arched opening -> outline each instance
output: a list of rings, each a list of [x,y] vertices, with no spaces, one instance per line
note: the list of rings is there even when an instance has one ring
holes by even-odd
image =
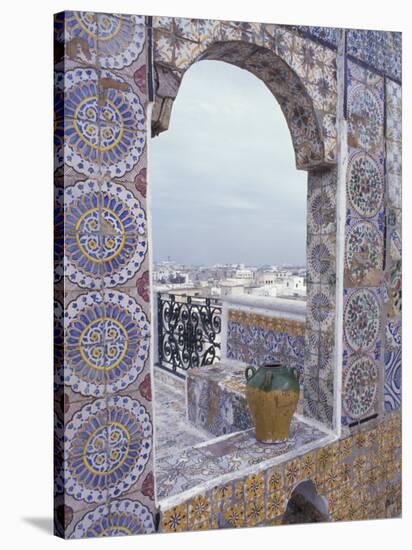
[[[151,173],[152,221],[154,262],[165,261],[169,257],[177,263],[210,266],[217,264],[255,264],[263,268],[258,284],[272,287],[277,274],[269,269],[270,264],[300,266],[305,265],[306,233],[306,174],[295,167],[293,146],[287,122],[278,102],[262,81],[251,72],[225,62],[205,60],[195,63],[186,71],[174,104],[168,131],[152,139],[150,155]],[[168,280],[159,273],[159,281],[177,283],[182,274],[172,272]],[[298,288],[300,280],[287,279],[285,287]]]
[[[256,254],[262,242],[273,250],[277,243],[283,243],[285,252],[291,253],[295,239],[290,238],[294,229],[300,225],[302,264],[306,263],[306,222],[312,230],[319,221],[323,198],[311,207],[311,192],[323,195],[323,187],[335,181],[324,165],[324,146],[317,113],[302,81],[282,58],[270,50],[246,43],[214,43],[182,71],[155,62],[155,101],[152,113],[153,142],[150,161],[154,261],[163,260],[153,267],[155,415],[155,468],[157,495],[162,510],[181,501],[204,483],[218,485],[222,476],[235,476],[239,461],[255,461],[254,452],[269,460],[330,435],[318,424],[306,423],[304,402],[312,396],[304,388],[302,375],[298,415],[293,418],[287,441],[266,448],[256,441],[252,418],[246,401],[245,366],[280,361],[294,372],[304,374],[306,310],[305,301],[300,307],[298,300],[306,295],[306,267],[299,273],[273,268],[271,260],[262,260],[261,271],[237,259],[245,244]],[[216,66],[230,68],[232,81],[241,73],[267,95],[259,101],[251,94],[248,107],[253,111],[263,101],[267,102],[261,113],[239,127],[239,115],[224,129],[229,139],[253,131],[258,117],[264,136],[254,170],[245,162],[248,152],[244,139],[230,157],[227,144],[205,143],[199,130],[203,128],[208,136],[219,133],[213,126],[213,112],[201,95],[218,91],[219,102],[213,107],[224,122],[228,101],[224,101],[224,88],[215,77],[185,98],[190,76],[217,62]],[[300,214],[294,224],[288,206],[281,205],[279,215],[292,222],[290,231],[264,224],[264,216],[260,215],[246,227],[256,226],[260,238],[251,239],[246,231],[237,243],[224,247],[227,235],[245,230],[234,223],[236,215],[244,221],[254,210],[270,212],[286,196],[300,196]],[[317,329],[309,380],[314,385],[317,371],[318,350],[322,344],[321,323],[335,311],[331,300],[326,306],[319,280],[311,295],[314,306],[311,314]],[[221,255],[208,260],[205,279],[197,276],[195,285],[183,268],[181,250],[184,243],[199,263],[199,253],[213,248],[220,249]],[[318,416],[317,401],[328,410],[320,422],[332,422],[332,405],[325,379],[312,392],[317,395],[306,411]],[[239,296],[238,287],[251,289],[257,279],[263,287],[277,286],[283,289],[287,304],[269,294],[261,296]],[[221,171],[236,164],[241,168],[233,178],[232,195],[226,210],[221,207],[225,189]],[[213,284],[217,271],[232,268],[230,289]],[[179,129],[180,104],[187,108],[186,117],[191,122]],[[289,185],[282,189],[281,168],[288,163]],[[280,124],[285,132],[278,142],[268,135]],[[264,154],[274,164],[263,179]],[[165,234],[163,253],[157,249],[161,231]],[[272,195],[262,193],[262,180],[271,189]],[[308,188],[305,175],[297,170],[319,169],[309,173]],[[265,197],[257,210],[253,208],[259,195]],[[178,128],[179,140],[173,143],[174,128]],[[156,186],[164,195],[158,203]],[[198,172],[189,167],[198,160]],[[270,119],[275,110],[278,117],[272,124]],[[187,184],[179,198],[178,187]],[[170,127],[170,134],[156,137]],[[253,180],[253,190],[248,189],[248,180]],[[312,208],[306,217],[306,203]],[[331,234],[333,220],[328,218]],[[228,256],[234,249],[238,256]],[[227,158],[218,156],[224,150]],[[166,251],[172,244],[174,252]]]
[[[305,304],[306,226],[306,174],[296,169],[293,142],[284,112],[268,86],[253,72],[219,60],[201,60],[186,71],[174,104],[167,132],[153,138],[150,151],[153,248],[153,300],[157,307],[157,324],[155,382],[157,492],[160,499],[172,498],[192,485],[193,479],[177,480],[175,469],[171,465],[194,452],[199,445],[214,455],[215,465],[207,475],[209,480],[223,472],[225,460],[245,443],[244,437],[253,437],[250,415],[245,398],[234,404],[230,391],[221,393],[218,386],[221,374],[231,381],[240,371],[226,371],[227,353],[222,344],[222,305],[226,299],[236,300],[240,297],[253,303],[261,298]],[[209,315],[216,334],[212,344],[204,342],[211,329],[201,320]],[[235,433],[226,446],[213,440]],[[190,341],[194,333],[200,333],[202,338]],[[196,378],[196,371],[202,372],[203,380]],[[254,344],[250,343],[250,353],[256,353]]]
[[[325,497],[319,495],[316,490],[314,483],[310,480],[305,480],[297,485],[293,491],[288,501],[286,509],[283,517],[282,524],[295,524],[310,523],[325,522],[329,521],[328,503]]]

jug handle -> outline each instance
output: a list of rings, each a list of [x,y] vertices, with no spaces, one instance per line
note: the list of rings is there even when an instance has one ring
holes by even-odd
[[[300,374],[298,369],[296,367],[292,367],[292,371],[297,381],[299,382],[300,378]]]
[[[249,381],[256,373],[256,368],[253,366],[247,366],[245,371],[245,375],[246,381]],[[248,374],[250,373],[251,370],[252,372],[252,374]]]

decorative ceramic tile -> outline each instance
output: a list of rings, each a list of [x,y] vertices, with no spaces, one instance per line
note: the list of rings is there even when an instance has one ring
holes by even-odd
[[[335,113],[336,109],[336,86],[335,53],[322,45],[302,38],[282,28],[276,41],[268,41],[265,26],[259,24],[239,23],[223,23],[207,21],[207,26],[196,20],[179,18],[165,24],[156,22],[155,43],[155,60],[176,69],[186,69],[198,58],[221,59],[243,66],[255,73],[266,71],[268,66],[282,65],[287,73],[287,79],[277,80],[274,91],[289,122],[296,150],[297,164],[302,167],[317,164],[325,151],[327,156],[327,161],[334,162],[336,153]],[[237,46],[233,59],[229,57],[230,41],[242,42],[242,47]],[[301,92],[304,85],[309,95],[309,106],[304,106],[302,101],[305,97]],[[256,46],[270,45],[271,49],[257,51]],[[251,57],[265,57],[266,61],[257,63]],[[265,79],[261,73],[260,78],[266,81],[271,89],[271,79]],[[249,43],[252,49],[243,47]],[[296,86],[290,86],[292,79]],[[301,91],[294,93],[295,88]]]
[[[355,212],[362,217],[372,218],[376,216],[382,206],[384,191],[384,182],[381,168],[374,158],[363,152],[359,152],[351,157],[349,164],[347,175],[347,190],[349,203]]]
[[[378,31],[356,30],[351,29],[347,31],[347,52],[351,55],[373,67],[382,73],[385,73],[393,78],[401,80],[401,33],[396,32]]]
[[[113,177],[121,177],[135,166],[141,156],[145,143],[145,115],[143,107],[137,95],[129,90],[129,84],[119,76],[107,71],[100,71],[90,68],[79,68],[65,72],[64,79],[57,79],[55,86],[64,86],[65,104],[64,135],[64,161],[77,172],[92,177],[100,176],[101,171],[109,173]],[[57,149],[55,155],[63,154]]]
[[[248,429],[253,425],[245,395],[246,382],[244,372],[244,367],[230,367],[221,363],[211,367],[203,367],[199,376],[195,370],[188,373],[187,386],[188,420],[193,424],[217,436]],[[212,375],[215,370],[218,375],[214,380]]]
[[[126,294],[116,291],[111,291],[103,297],[100,293],[89,293],[70,303],[65,313],[65,340],[67,348],[64,366],[57,374],[61,382],[83,395],[101,396],[124,389],[134,381],[143,370],[148,354],[148,344],[149,326],[145,315],[138,304]]]
[[[140,16],[130,15],[99,14],[97,16],[97,59],[99,67],[106,69],[121,70],[124,76],[128,75],[130,66],[142,55],[145,43],[145,27]]]
[[[61,61],[65,56],[69,59],[85,64],[96,65],[97,59],[97,14],[90,12],[82,12],[66,11],[55,14],[54,25],[54,33],[55,41],[60,50],[57,61]]]
[[[380,332],[380,318],[381,314],[380,303],[377,294],[371,290],[367,289],[353,291],[346,302],[344,313],[344,330],[346,341],[353,351],[368,351],[373,347]]]
[[[383,132],[383,102],[378,92],[373,89],[362,84],[360,84],[350,87],[348,94],[348,109],[349,125],[348,129],[349,133],[348,140],[351,147],[359,147],[369,153],[374,153],[382,146]]]
[[[320,285],[311,285],[308,289],[308,298],[307,317],[310,324],[315,330],[318,329],[322,331],[326,331],[330,329],[333,323],[335,307],[334,306],[335,298],[333,293],[329,287]]]
[[[286,364],[293,362],[301,366],[299,370],[303,370],[303,350],[304,340],[303,336],[304,326],[303,322],[282,318],[259,315],[250,315],[240,311],[230,310],[229,315],[226,358],[257,366],[278,360]]]
[[[402,338],[401,336],[402,326],[401,319],[396,320],[388,320],[386,327],[386,340],[385,349],[391,351],[396,351],[401,346],[401,342]]]
[[[335,250],[336,248],[336,238],[334,234],[326,235],[312,235],[308,234],[308,240],[307,255],[308,283],[322,283],[322,285],[334,285],[336,277]]]
[[[55,25],[55,32],[58,41],[65,43],[65,53],[69,59],[85,63],[95,63],[98,56],[98,64],[103,68],[110,68],[121,69],[133,62],[143,50],[145,37],[141,16],[116,16],[112,14],[98,14],[87,12],[81,12],[65,11]]]
[[[319,39],[323,42],[327,43],[335,47],[337,46],[337,35],[338,29],[327,27],[303,26],[299,26],[298,28],[305,33],[307,33]]]
[[[187,449],[174,457],[166,457],[157,461],[158,478],[157,483],[160,497],[170,496],[204,483],[220,475],[231,472],[241,471],[246,467],[252,466],[293,450],[325,436],[323,432],[304,423],[293,419],[291,429],[291,436],[288,441],[275,446],[270,446],[257,442],[251,429],[240,434],[234,434],[227,440],[214,443],[212,439],[208,444],[191,449]]]
[[[65,491],[76,499],[86,502],[104,502],[109,496],[117,496],[127,491],[139,478],[150,456],[152,433],[152,424],[145,408],[136,400],[129,397],[101,399],[83,407],[76,413],[65,428],[66,451],[64,463]]]
[[[396,318],[400,316],[402,308],[402,269],[401,260],[394,262],[392,266],[387,270],[386,274],[388,289],[388,293],[387,316],[390,318]]]
[[[153,515],[148,508],[138,501],[132,501],[128,499],[111,501],[110,506],[102,505],[87,513],[76,523],[70,538],[88,538],[140,534],[147,534],[155,532],[154,521]]]
[[[401,402],[401,378],[402,356],[401,347],[397,351],[386,351],[384,355],[385,365],[385,383],[384,390],[385,410],[388,411],[394,410],[400,408]]]
[[[313,233],[321,233],[323,234],[336,232],[336,193],[332,187],[324,187],[311,191],[310,193],[308,204],[308,226]]]
[[[386,84],[386,154],[387,182],[389,199],[393,206],[397,208],[401,208],[401,185],[402,163],[401,141],[402,139],[402,110],[401,87],[393,82],[388,80]]]
[[[100,283],[105,287],[109,287],[124,283],[138,272],[147,251],[146,215],[138,200],[120,184],[115,184],[106,179],[100,183],[90,179],[85,181],[78,181],[72,186],[66,187],[64,193],[65,236],[65,259],[64,266],[65,272],[70,281],[82,287],[97,288]]]
[[[150,306],[148,239],[146,224],[147,169],[146,146],[147,57],[146,25],[153,20],[154,93],[161,98],[168,89],[169,111],[185,70],[198,59],[216,59],[240,65],[260,78],[278,100],[290,129],[298,168],[310,169],[308,203],[308,292],[306,332],[302,322],[281,327],[276,321],[228,319],[227,355],[241,363],[254,364],[280,359],[302,371],[304,414],[332,428],[334,391],[333,380],[336,257],[336,171],[319,167],[336,163],[336,111],[338,100],[336,69],[337,29],[272,25],[68,11],[55,17],[55,267],[55,438],[55,524],[60,536],[77,538],[152,532],[156,531],[151,399],[155,400],[158,498],[199,487],[187,502],[163,512],[160,528],[167,531],[281,523],[293,488],[306,477],[312,480],[334,520],[392,517],[400,514],[400,414],[391,411],[400,408],[401,326],[401,90],[398,82],[401,76],[401,33],[347,30],[347,101],[349,157],[347,193],[344,308],[343,423],[359,422],[375,412],[380,414],[372,431],[359,424],[356,436],[297,458],[265,473],[265,462],[324,438],[325,433],[294,419],[290,440],[276,447],[257,444],[252,430],[210,442],[207,432],[188,423],[186,412],[219,434],[247,426],[242,369],[224,374],[216,366],[196,376],[187,409],[182,386],[157,383],[153,397],[149,370]],[[212,479],[228,473],[235,476],[233,482],[212,485]],[[386,253],[383,273],[383,235]],[[204,482],[214,488],[204,492]]]
[[[357,420],[373,412],[378,388],[378,371],[376,363],[373,358],[367,355],[363,355],[351,363],[345,370],[343,376],[343,407],[345,411],[352,419]]]
[[[379,286],[382,280],[383,260],[383,236],[378,227],[370,221],[357,221],[348,229],[346,239],[345,266],[345,283],[346,287],[375,286]]]

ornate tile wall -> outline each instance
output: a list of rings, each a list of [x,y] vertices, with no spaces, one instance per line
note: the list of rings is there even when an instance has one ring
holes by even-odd
[[[139,16],[121,16],[68,11],[55,15],[55,28],[55,347],[55,520],[56,534],[68,538],[77,538],[155,532],[152,405],[149,355],[151,335],[148,278],[149,267],[146,203],[146,153],[147,53],[145,19]]]
[[[384,290],[383,284],[385,226],[385,199],[384,78],[356,63],[348,61],[347,70],[347,103],[349,159],[347,173],[347,203],[345,237],[344,306],[344,335],[342,401],[342,422],[346,425],[352,425],[382,412],[383,380],[383,340],[384,336],[383,319]]]
[[[401,33],[346,30],[345,88],[338,89],[336,71],[337,46],[342,30],[306,27],[66,11],[55,16],[54,178],[55,182],[55,326],[54,371],[55,393],[55,529],[59,537],[74,538],[153,532],[158,528],[153,467],[153,419],[150,368],[151,325],[147,215],[147,120],[148,92],[154,85],[153,126],[155,134],[167,128],[173,102],[185,70],[197,59],[221,59],[249,70],[264,81],[280,103],[290,129],[298,168],[309,170],[307,263],[308,295],[304,346],[302,334],[251,323],[245,328],[244,319],[229,319],[228,357],[253,364],[276,353],[290,357],[303,372],[303,413],[330,428],[334,423],[334,341],[335,329],[337,137],[336,112],[338,94],[344,96],[349,158],[346,185],[345,234],[343,312],[342,424],[352,429],[351,436],[268,471],[260,471],[209,491],[164,512],[161,523],[163,531],[282,523],[287,502],[297,482],[312,478],[319,493],[326,497],[331,520],[395,517],[400,511],[401,306]]]
[[[334,365],[335,327],[336,259],[336,212],[337,170],[333,168],[310,171],[308,179],[307,224],[307,303],[305,341],[304,381],[304,414],[332,428],[333,424],[334,396]]]
[[[372,67],[379,72],[388,76],[397,81],[401,81],[402,77],[402,38],[400,32],[377,31],[367,30],[347,30],[347,50],[348,54]]]
[[[366,431],[362,431],[273,467],[259,470],[254,473],[217,486],[179,504],[162,510],[161,531],[166,532],[223,528],[232,528],[282,524],[289,499],[302,481],[310,480],[314,483],[317,494],[326,498],[329,521],[341,521],[395,517],[400,514],[401,496],[401,446],[399,414],[393,413],[383,422]]]

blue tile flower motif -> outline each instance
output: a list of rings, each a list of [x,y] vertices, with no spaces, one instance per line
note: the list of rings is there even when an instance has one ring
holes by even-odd
[[[66,492],[77,500],[100,503],[106,501],[108,496],[118,496],[126,491],[139,479],[150,456],[152,444],[152,425],[145,407],[135,399],[125,396],[120,398],[100,399],[85,406],[75,414],[65,429],[65,450],[64,471]]]
[[[60,78],[55,81],[56,93],[64,87],[64,158],[66,163],[78,172],[87,176],[99,176],[102,172],[114,177],[121,177],[135,166],[140,158],[145,144],[145,113],[138,97],[131,89],[129,84],[116,74],[109,71],[99,71],[93,68],[78,68],[65,73],[64,81]],[[56,156],[62,155],[57,146]]]
[[[129,535],[154,533],[155,531],[153,516],[147,507],[137,500],[124,499],[112,501],[109,506],[103,505],[85,514],[83,518],[76,524],[71,538],[92,538],[99,537]]]
[[[306,32],[328,44],[334,47],[338,46],[337,45],[337,29],[335,28],[326,27],[306,26],[299,26],[298,28],[305,32]]]
[[[119,17],[112,14],[97,14],[89,12],[67,11],[55,18],[54,32],[57,40],[66,43],[66,49],[71,57],[75,57],[84,62],[93,60],[99,54],[99,65],[103,68],[112,68],[121,69],[130,65],[136,60],[143,50],[145,35],[142,17],[132,15]]]
[[[113,183],[107,180],[100,184],[93,180],[86,180],[66,188],[64,201],[65,215],[65,256],[64,266],[65,274],[71,282],[86,288],[112,287],[124,283],[138,272],[147,252],[146,223],[145,213],[137,199],[122,185]]]
[[[92,395],[98,397],[124,389],[134,382],[144,368],[149,352],[149,325],[145,314],[133,298],[118,291],[111,291],[104,302],[100,293],[94,292],[79,297],[68,306],[65,319],[65,339],[66,345],[64,365],[59,368],[58,377],[60,383],[71,387],[74,391],[86,396]]]

